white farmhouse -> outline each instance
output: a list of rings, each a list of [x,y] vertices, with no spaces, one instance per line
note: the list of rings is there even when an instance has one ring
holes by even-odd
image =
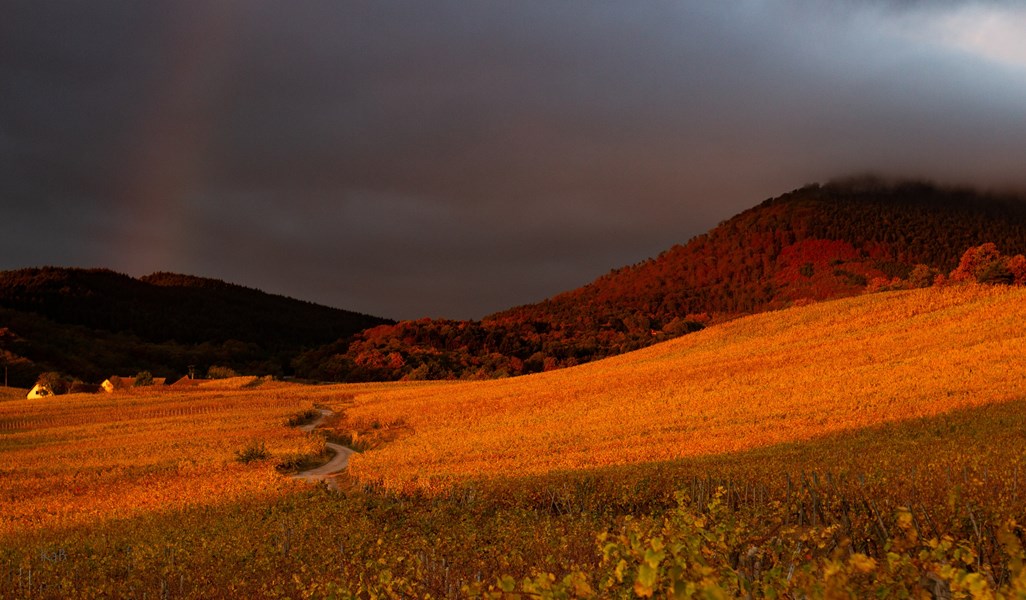
[[[44,398],[53,395],[53,392],[49,386],[38,382],[29,392],[26,397],[29,399],[33,399]]]

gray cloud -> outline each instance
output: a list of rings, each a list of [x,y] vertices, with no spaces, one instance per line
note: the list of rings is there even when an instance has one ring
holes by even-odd
[[[768,196],[811,182],[854,172],[872,171],[1002,187],[1026,185],[1021,162],[1026,153],[1026,65],[1009,64],[946,35],[942,26],[971,8],[1016,11],[1015,3],[746,1],[735,3],[675,3],[229,2],[8,2],[0,32],[0,190],[8,233],[0,242],[0,269],[42,264],[106,266],[136,274],[171,269],[215,277],[319,302],[394,317],[472,317],[558,293],[689,238]]]

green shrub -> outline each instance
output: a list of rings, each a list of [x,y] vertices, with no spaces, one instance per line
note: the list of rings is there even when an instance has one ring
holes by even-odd
[[[153,378],[152,374],[148,371],[139,371],[135,376],[133,385],[136,387],[147,386],[153,385]]]
[[[296,427],[308,424],[314,421],[321,416],[321,413],[316,409],[311,408],[291,416],[286,420],[286,425],[292,427]]]

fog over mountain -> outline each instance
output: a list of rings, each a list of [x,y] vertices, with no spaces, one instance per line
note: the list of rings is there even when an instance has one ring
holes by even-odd
[[[395,318],[476,317],[582,285],[616,266],[638,261],[705,230],[740,210],[805,183],[866,171],[998,188],[1026,188],[1026,8],[1015,2],[788,1],[599,3],[160,1],[48,2],[7,0],[0,26],[0,189],[0,270],[39,265],[105,266],[137,276],[157,270],[198,274],[348,309]]]

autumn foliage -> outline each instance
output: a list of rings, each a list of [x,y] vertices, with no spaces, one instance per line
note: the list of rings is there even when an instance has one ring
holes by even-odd
[[[975,282],[989,284],[1026,285],[1026,258],[1021,254],[1011,257],[1002,255],[994,243],[987,243],[982,245],[968,249],[963,255],[957,268],[952,271],[949,278],[951,282]]]

